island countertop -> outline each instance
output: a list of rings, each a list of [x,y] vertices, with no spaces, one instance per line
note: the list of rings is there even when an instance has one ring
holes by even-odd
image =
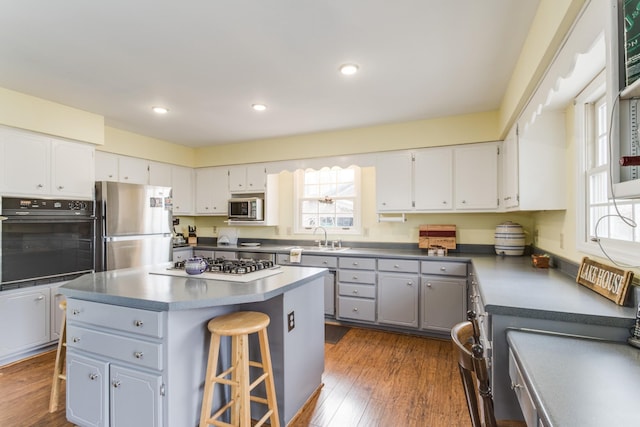
[[[169,275],[153,274],[160,268],[170,267],[172,262],[165,265],[124,269],[87,274],[73,280],[62,286],[59,291],[68,297],[103,303],[157,311],[185,310],[199,308],[249,303],[265,301],[304,284],[327,273],[325,268],[281,266],[278,274],[248,282],[238,282],[206,279],[204,275],[196,275],[188,277],[178,277]]]

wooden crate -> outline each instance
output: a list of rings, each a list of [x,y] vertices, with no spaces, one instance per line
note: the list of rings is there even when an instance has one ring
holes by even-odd
[[[429,224],[427,225],[420,225],[419,230],[419,248],[426,249],[430,247],[436,246],[445,248],[449,250],[453,250],[456,249],[456,225]]]

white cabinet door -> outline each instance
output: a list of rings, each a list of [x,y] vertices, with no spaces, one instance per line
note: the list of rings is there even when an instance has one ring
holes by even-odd
[[[399,211],[405,211],[412,210],[412,189],[413,161],[410,153],[406,152],[400,152],[398,153],[389,153],[379,154],[376,159],[376,206],[378,212]]]
[[[14,292],[0,296],[0,324],[6,326],[0,329],[0,356],[16,353],[50,342],[50,291],[48,287],[41,288],[35,290]]]
[[[0,172],[3,176],[4,186],[3,193],[8,194],[43,196],[50,194],[51,154],[51,140],[45,137],[33,134],[2,129],[0,136],[4,148],[4,157],[0,159],[2,168]]]
[[[265,190],[266,182],[266,168],[262,165],[240,165],[238,166],[233,166],[228,168],[229,178],[229,189],[230,193],[239,193],[246,192],[250,193],[257,192],[262,192]]]
[[[108,374],[109,366],[107,362],[79,355],[67,350],[67,366],[66,397],[67,407],[66,414],[68,421],[81,426],[109,427],[109,378]]]
[[[453,207],[453,149],[450,147],[432,148],[416,151],[414,154],[415,158],[414,169],[414,198],[416,210],[451,210]]]
[[[228,168],[218,167],[208,168],[196,169],[196,213],[200,214],[215,215],[226,215],[228,210],[228,201],[229,197],[228,182]]]
[[[162,425],[162,376],[155,374],[151,374],[114,365],[110,366],[110,418],[112,426],[125,427],[137,427],[141,426],[158,427]]]
[[[421,286],[422,314],[421,328],[426,329],[439,331],[448,333],[455,324],[465,320],[466,306],[466,280],[458,279],[443,279],[435,277],[423,277]]]
[[[119,178],[119,156],[115,154],[99,151],[95,151],[95,181],[113,181],[117,182]]]
[[[172,187],[172,167],[170,164],[150,161],[148,165],[149,169],[149,184],[152,185],[168,187]]]
[[[171,177],[172,175],[172,184],[173,214],[194,214],[194,190],[193,186],[194,180],[194,172],[192,168],[177,166],[172,166]]]
[[[381,323],[415,328],[418,327],[418,307],[419,279],[417,275],[397,274],[384,274],[378,273],[378,322]]]
[[[52,154],[52,183],[51,194],[57,197],[82,198],[93,198],[95,177],[95,162],[94,155],[95,151],[93,146],[82,144],[57,140],[53,140],[51,152]]]
[[[518,207],[519,203],[519,162],[517,124],[508,134],[503,142],[502,151],[502,192],[503,208],[508,209]]]
[[[454,180],[455,208],[463,210],[488,210],[497,209],[498,205],[498,143],[482,143],[456,147],[454,151]]]
[[[149,179],[148,162],[147,160],[125,156],[119,156],[119,182],[138,184],[148,184]]]

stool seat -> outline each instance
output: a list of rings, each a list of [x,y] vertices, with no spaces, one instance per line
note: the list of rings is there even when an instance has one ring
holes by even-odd
[[[269,421],[271,427],[280,427],[267,331],[270,320],[269,316],[263,313],[250,311],[240,311],[213,318],[207,324],[211,336],[199,427],[215,426],[226,427],[259,427]],[[218,375],[217,371],[221,340],[225,336],[231,339],[231,365]],[[216,384],[229,387],[228,402],[221,402],[221,407],[212,412],[214,392]],[[260,353],[260,361],[249,360],[249,338],[250,334],[257,334]],[[255,423],[251,417],[251,402],[266,406],[266,411]],[[264,384],[265,397],[250,394],[260,384]],[[261,372],[252,380],[252,368]],[[230,422],[224,421],[223,417],[227,414]]]
[[[255,333],[267,327],[270,322],[270,317],[263,313],[248,311],[231,313],[214,318],[208,322],[208,330],[212,333],[223,336],[234,336]]]

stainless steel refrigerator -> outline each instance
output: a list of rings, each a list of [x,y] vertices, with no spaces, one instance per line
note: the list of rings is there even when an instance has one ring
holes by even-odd
[[[171,187],[164,187],[103,181],[96,183],[96,255],[95,270],[102,271],[156,264],[172,261],[172,212]]]

